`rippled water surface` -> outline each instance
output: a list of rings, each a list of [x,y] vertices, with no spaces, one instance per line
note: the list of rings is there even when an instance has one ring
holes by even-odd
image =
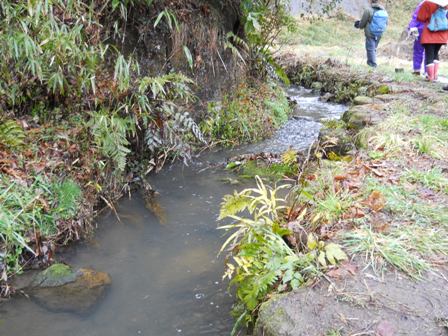
[[[347,110],[347,106],[323,102],[310,90],[293,86],[288,89],[287,93],[291,100],[297,103],[292,117],[285,125],[284,124],[272,138],[254,145],[249,146],[248,151],[255,152],[283,152],[291,148],[297,150],[306,150],[317,138],[322,125],[321,122],[325,120],[339,119],[343,113]]]
[[[233,299],[227,292],[227,284],[220,282],[224,267],[222,259],[216,257],[223,240],[222,233],[216,230],[216,220],[222,196],[236,188],[222,182],[229,175],[221,168],[205,169],[228,157],[233,153],[209,153],[191,167],[178,165],[168,168],[152,179],[151,183],[159,191],[158,201],[166,213],[166,224],[161,224],[154,215],[145,208],[143,200],[136,192],[131,199],[124,199],[117,205],[121,223],[111,213],[99,219],[95,240],[77,245],[63,256],[64,260],[76,267],[90,267],[110,273],[113,280],[112,285],[105,298],[86,317],[67,313],[50,312],[21,296],[0,306],[0,336],[117,336],[138,335],[161,336],[184,335],[188,336],[211,335],[229,335],[233,322],[229,315]],[[308,91],[292,87],[288,92],[298,103],[295,117],[282,128],[274,138],[252,147],[261,151],[281,151],[291,145],[303,150],[315,139],[320,128],[320,119],[339,117],[346,108],[322,103]]]

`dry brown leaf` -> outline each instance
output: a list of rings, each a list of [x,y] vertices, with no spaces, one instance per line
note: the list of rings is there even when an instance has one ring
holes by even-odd
[[[380,191],[376,190],[374,190],[370,195],[367,200],[361,203],[367,206],[372,210],[375,212],[379,212],[380,211],[385,207],[386,203],[386,201],[384,197]]]

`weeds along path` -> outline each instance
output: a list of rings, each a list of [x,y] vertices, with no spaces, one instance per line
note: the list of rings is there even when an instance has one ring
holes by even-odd
[[[225,200],[222,214],[237,213],[244,208],[245,198],[252,199],[249,208],[253,216],[241,215],[237,218],[239,236],[233,236],[230,254],[236,261],[227,270],[239,292],[241,320],[249,321],[258,315],[255,335],[355,335],[367,334],[390,335],[442,335],[447,326],[448,272],[448,97],[439,84],[421,81],[399,83],[377,73],[360,72],[332,60],[324,62],[285,56],[282,61],[293,83],[318,90],[327,99],[352,104],[341,120],[328,122],[321,132],[319,145],[313,148],[306,165],[299,164],[298,172],[290,176],[299,182],[284,200],[277,191],[262,184],[255,191],[244,191]],[[265,253],[252,253],[251,246],[257,246]],[[269,200],[262,200],[264,195],[278,195]]]

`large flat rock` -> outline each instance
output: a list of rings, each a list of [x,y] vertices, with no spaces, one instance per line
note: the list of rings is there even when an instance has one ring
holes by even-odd
[[[81,268],[77,270],[73,270],[70,266],[62,264],[55,264],[47,269],[37,274],[32,281],[27,291],[30,297],[35,301],[46,308],[53,311],[65,311],[77,313],[85,313],[95,305],[103,296],[107,288],[111,283],[111,278],[109,274],[91,269]]]
[[[375,335],[390,336],[397,335],[420,336],[446,336],[448,332],[448,272],[440,270],[432,274],[428,274],[426,280],[416,281],[397,274],[380,279],[371,274],[366,273],[348,278],[340,279],[331,285],[324,279],[316,288],[306,288],[293,293],[276,296],[261,306],[255,332],[255,336],[318,336],[327,335],[332,331],[339,331],[339,335]]]

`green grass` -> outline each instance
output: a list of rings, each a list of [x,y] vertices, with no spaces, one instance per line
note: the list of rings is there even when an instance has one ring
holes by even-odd
[[[343,238],[345,245],[351,253],[365,256],[367,264],[371,266],[375,272],[380,272],[385,265],[384,261],[412,277],[420,277],[422,273],[430,268],[430,264],[417,253],[413,251],[409,235],[390,234],[386,234],[374,232],[370,227],[363,227],[361,229],[343,234]]]
[[[208,118],[202,121],[200,125],[201,131],[211,139],[211,141],[229,147],[245,143],[252,143],[263,139],[272,134],[274,130],[286,122],[291,110],[284,91],[278,86],[274,84],[258,83],[254,86],[241,85],[231,96],[225,96],[219,104],[214,103],[209,105],[209,109]]]
[[[353,200],[350,194],[344,191],[336,191],[334,183],[334,176],[343,174],[347,163],[343,161],[335,161],[323,160],[321,168],[319,173],[315,180],[307,182],[306,186],[300,191],[299,200],[304,203],[309,203],[313,205],[312,211],[312,221],[311,225],[313,228],[321,223],[333,224],[339,220],[342,215],[352,206]]]
[[[252,161],[248,161],[243,165],[240,173],[242,177],[251,179],[257,176],[273,181],[282,179],[287,176],[289,177],[293,176],[297,173],[298,169],[296,165],[291,165],[283,163],[279,163],[267,164],[262,162]]]
[[[339,331],[341,330],[333,329],[329,331],[326,334],[326,336],[342,336],[341,332]]]
[[[75,182],[68,180],[61,183],[53,183],[41,176],[35,177],[31,185],[26,185],[4,176],[0,178],[0,246],[4,253],[0,258],[0,262],[6,266],[8,273],[20,271],[20,259],[23,252],[35,253],[30,244],[37,232],[43,236],[53,235],[57,233],[57,225],[59,220],[66,220],[76,216],[82,192]]]
[[[410,182],[415,183],[419,183],[426,187],[438,192],[442,191],[443,192],[448,193],[448,178],[445,176],[440,168],[434,168],[428,171],[420,171],[415,169],[411,170],[404,174],[404,179]]]
[[[367,262],[376,272],[381,271],[387,263],[413,277],[420,277],[422,273],[432,267],[430,259],[441,255],[448,256],[448,232],[443,228],[438,229],[429,227],[423,228],[415,225],[403,224],[392,228],[390,232],[384,233],[376,232],[369,226],[364,226],[357,230],[341,234],[345,244],[351,253],[365,256]]]
[[[410,186],[386,184],[384,184],[373,178],[367,178],[364,190],[366,197],[371,194],[374,190],[378,191],[386,198],[386,209],[398,219],[405,221],[410,221],[415,224],[424,227],[436,224],[440,224],[448,227],[448,206],[444,204],[440,205],[424,199],[419,194],[415,187],[411,188]]]
[[[350,195],[346,193],[337,193],[332,190],[322,195],[322,197],[317,200],[316,199],[317,205],[314,211],[315,215],[320,217],[324,219],[327,223],[333,223],[339,219],[350,207],[353,203],[352,199]]]

